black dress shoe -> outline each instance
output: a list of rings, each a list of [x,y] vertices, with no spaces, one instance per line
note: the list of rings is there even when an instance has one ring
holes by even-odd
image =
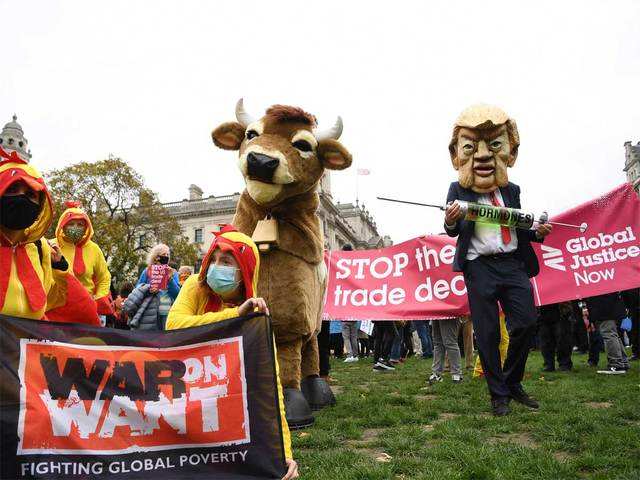
[[[554,372],[555,370],[555,368],[554,367],[546,366],[542,369],[542,372]]]
[[[511,392],[511,398],[515,401],[533,409],[539,409],[539,403],[528,395],[521,387]]]
[[[503,397],[501,398],[491,399],[492,412],[494,416],[504,416],[508,415],[511,411],[509,404],[509,397]]]

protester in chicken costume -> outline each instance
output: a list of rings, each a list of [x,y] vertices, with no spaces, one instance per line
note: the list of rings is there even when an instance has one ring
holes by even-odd
[[[515,164],[520,143],[516,122],[498,107],[479,105],[467,109],[457,118],[449,146],[452,165],[459,173],[459,180],[450,185],[445,216],[445,229],[449,235],[458,237],[453,266],[454,271],[463,271],[479,354],[491,397],[493,415],[500,416],[510,413],[509,403],[512,399],[531,408],[538,408],[539,404],[525,392],[521,384],[532,337],[535,333],[537,315],[529,278],[538,274],[539,268],[537,258],[531,245],[532,241],[541,242],[551,230],[551,225],[539,224],[535,230],[516,229],[501,225],[475,222],[466,219],[458,200],[500,207],[520,208],[520,187],[508,181],[507,169]],[[500,332],[498,301],[504,311],[509,335],[508,351],[503,367],[499,352]]]
[[[291,428],[301,428],[314,423],[311,411],[336,402],[327,384],[319,375],[317,333],[320,328],[323,296],[326,284],[326,269],[323,262],[323,232],[316,211],[320,202],[316,189],[325,169],[340,170],[351,166],[351,155],[338,141],[342,128],[341,118],[327,132],[316,131],[316,118],[297,107],[277,105],[270,107],[262,118],[254,119],[246,112],[241,99],[236,106],[236,122],[224,123],[212,131],[213,142],[220,148],[239,151],[239,167],[247,186],[239,201],[233,223],[242,232],[253,237],[261,251],[261,271],[258,292],[266,301],[271,312],[277,346],[288,421]]]
[[[66,202],[67,209],[60,216],[56,230],[56,240],[70,266],[69,272],[75,276],[86,289],[95,301],[98,315],[112,315],[113,313],[110,291],[111,275],[108,269],[107,263],[99,246],[92,240],[94,233],[92,224],[87,214],[81,207],[79,202]]]
[[[226,225],[218,232],[214,232],[214,239],[202,262],[199,274],[189,276],[185,281],[168,315],[166,329],[170,330],[204,325],[249,314],[254,311],[269,314],[264,299],[257,297],[256,292],[260,274],[260,256],[256,244],[246,235],[237,231],[232,225]],[[278,379],[278,398],[282,414],[281,423],[285,453],[288,469],[286,479],[297,478],[297,464],[293,459],[290,434],[284,414],[282,385]],[[279,375],[279,366],[276,359],[276,375]]]
[[[51,198],[43,178],[37,170],[14,151],[8,152],[0,147],[0,314],[38,320],[48,320],[47,310],[66,304],[69,295],[74,298],[77,316],[70,320],[97,324],[94,303],[82,292],[76,297],[73,292],[83,288],[66,274],[68,265],[58,246],[51,246],[43,236],[53,221],[53,210]]]

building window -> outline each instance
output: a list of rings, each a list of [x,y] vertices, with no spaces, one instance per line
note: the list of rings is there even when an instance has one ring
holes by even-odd
[[[194,242],[197,243],[202,243],[203,241],[203,229],[201,228],[197,228],[196,230],[195,228]]]

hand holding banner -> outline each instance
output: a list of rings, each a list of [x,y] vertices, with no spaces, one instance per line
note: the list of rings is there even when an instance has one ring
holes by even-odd
[[[254,315],[199,327],[168,332],[139,332],[25,320],[6,317],[0,317],[0,337],[3,367],[0,371],[0,414],[2,442],[1,478],[139,478],[143,475],[173,479],[226,478],[230,479],[281,478],[286,471],[275,372],[275,359],[270,324],[263,316]]]

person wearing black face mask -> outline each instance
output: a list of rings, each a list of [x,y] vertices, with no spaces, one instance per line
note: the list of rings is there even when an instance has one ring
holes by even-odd
[[[36,192],[30,189],[23,182],[19,182],[12,185],[0,200],[0,224],[6,229],[16,231],[25,229],[34,223],[41,211],[40,198],[39,192]]]
[[[49,244],[43,236],[52,222],[52,202],[43,179],[37,170],[22,159],[14,152],[7,152],[0,147],[0,314],[36,319],[43,319],[47,308],[47,297],[57,281],[62,281],[64,277],[63,271],[67,269],[67,264],[58,248]],[[55,292],[50,297],[55,297]]]

